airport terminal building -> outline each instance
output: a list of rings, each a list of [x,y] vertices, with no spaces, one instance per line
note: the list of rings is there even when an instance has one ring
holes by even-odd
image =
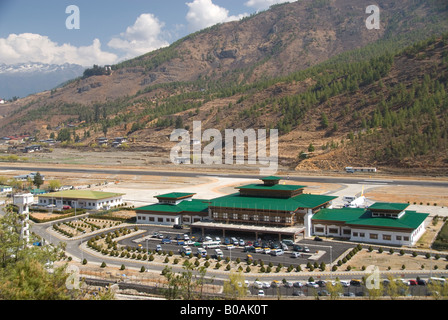
[[[195,193],[180,193],[176,192],[156,196],[158,203],[142,207],[136,209],[137,217],[137,223],[170,225],[181,224],[191,225],[192,230],[200,230],[203,234],[212,230],[222,232],[223,238],[228,231],[251,233],[257,238],[261,235],[273,235],[281,238],[290,238],[320,236],[339,238],[360,242],[395,245],[414,245],[425,231],[427,214],[407,210],[409,204],[380,202],[375,203],[367,208],[332,208],[332,202],[337,196],[317,195],[304,193],[305,186],[286,184],[280,184],[281,177],[269,176],[261,179],[261,183],[244,185],[236,188],[239,192],[212,199],[193,199]]]
[[[159,202],[152,205],[137,208],[137,223],[184,224],[189,224],[193,228],[203,230],[217,230],[222,231],[224,236],[226,231],[232,231],[253,232],[257,238],[261,234],[272,234],[282,236],[295,237],[301,234],[305,236],[311,236],[311,217],[321,209],[330,207],[334,196],[328,196],[307,194],[303,192],[305,186],[280,184],[280,177],[269,176],[261,179],[262,183],[245,185],[237,188],[240,192],[209,200],[193,199],[194,194],[184,193],[174,193],[156,196]]]

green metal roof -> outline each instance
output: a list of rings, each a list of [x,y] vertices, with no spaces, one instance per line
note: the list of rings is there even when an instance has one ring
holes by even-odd
[[[145,206],[134,209],[137,211],[158,212],[174,213],[191,212],[208,212],[209,200],[194,199],[190,201],[183,201],[176,205],[168,204],[158,204],[160,203]]]
[[[293,185],[286,185],[278,184],[274,185],[254,184],[248,184],[250,185],[246,185],[235,188],[238,189],[250,189],[265,190],[286,191],[292,191],[305,188],[307,186]]]
[[[412,211],[407,211],[401,218],[373,217],[370,210],[361,208],[344,208],[340,209],[323,209],[316,213],[312,218],[312,220],[320,220],[344,222],[346,225],[355,226],[366,226],[385,227],[415,229],[422,224],[425,219],[429,216],[429,214]]]
[[[323,209],[313,215],[312,220],[321,220],[332,221],[345,222],[355,220],[360,218],[367,210],[363,208],[342,208],[340,209]]]
[[[186,197],[193,196],[196,194],[194,193],[189,193],[171,192],[173,193],[169,193],[160,195],[153,196],[156,198],[162,198],[177,199]]]
[[[65,190],[67,191],[62,191],[50,193],[42,195],[40,197],[61,198],[83,199],[90,200],[100,200],[124,195],[121,193],[103,192],[99,191],[85,190]]]
[[[403,203],[399,203],[381,202],[376,202],[369,207],[369,209],[378,210],[397,211],[401,212],[402,211],[406,209],[409,205],[410,204]]]
[[[211,202],[210,206],[220,207],[235,208],[258,209],[285,211],[294,211],[300,208],[314,208],[324,204],[338,197],[318,195],[303,194],[293,197],[284,199],[282,198],[257,197],[247,196],[242,196],[238,193],[229,195],[210,200]]]
[[[274,176],[270,176],[262,178],[259,180],[281,180],[282,178]]]

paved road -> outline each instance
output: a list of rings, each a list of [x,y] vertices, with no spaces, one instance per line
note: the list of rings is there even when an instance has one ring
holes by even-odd
[[[204,173],[200,174],[195,172],[167,171],[134,170],[104,169],[64,168],[46,167],[38,167],[0,166],[0,170],[19,170],[38,171],[53,172],[76,173],[106,174],[119,175],[139,175],[160,176],[187,177],[208,176],[228,178],[236,178],[259,179],[261,176],[254,174],[236,174]],[[292,181],[311,182],[321,183],[326,182],[345,184],[357,184],[355,183],[366,184],[395,185],[423,186],[438,187],[444,187],[448,188],[448,182],[418,179],[392,179],[374,178],[355,176],[352,174],[347,174],[347,176],[336,177],[326,176],[289,176],[288,179]]]

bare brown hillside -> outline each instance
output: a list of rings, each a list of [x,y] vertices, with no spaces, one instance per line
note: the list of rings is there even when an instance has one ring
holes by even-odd
[[[184,128],[191,128],[193,120],[202,120],[203,129],[248,128],[278,128],[280,132],[280,162],[300,170],[339,170],[347,165],[374,165],[391,168],[432,168],[447,167],[446,156],[440,154],[430,159],[427,150],[422,150],[422,142],[412,137],[417,146],[409,154],[402,150],[410,134],[407,125],[383,119],[388,116],[398,117],[399,109],[407,110],[413,101],[397,102],[397,90],[413,90],[424,83],[424,75],[431,75],[432,80],[446,84],[446,43],[442,41],[436,46],[420,48],[418,54],[403,54],[396,56],[390,69],[381,77],[373,70],[374,81],[364,83],[352,78],[363,74],[349,69],[332,78],[344,64],[353,61],[366,61],[390,51],[394,52],[414,42],[448,30],[448,7],[440,1],[386,0],[381,3],[381,29],[369,30],[365,27],[367,1],[351,0],[297,1],[275,6],[268,10],[239,21],[214,26],[181,39],[170,46],[113,66],[111,74],[77,79],[53,92],[44,92],[21,99],[0,109],[0,132],[1,136],[28,133],[41,140],[57,134],[65,128],[70,128],[71,146],[77,136],[77,148],[91,148],[97,137],[129,136],[134,139],[129,149],[169,150],[173,144],[168,138],[178,118]],[[414,125],[422,134],[435,134],[426,127],[430,122],[444,140],[445,121],[439,106],[434,116]],[[322,127],[322,113],[328,117],[328,127]],[[392,136],[400,136],[397,126],[401,126],[403,139],[399,141]],[[326,66],[315,72],[312,67],[326,62]],[[382,113],[380,123],[373,117],[376,112]],[[348,89],[344,87],[354,81],[356,86]],[[302,152],[308,153],[308,158],[298,158]],[[311,70],[308,76],[299,72]],[[312,143],[314,151],[307,151]],[[322,92],[328,87],[331,93]]]

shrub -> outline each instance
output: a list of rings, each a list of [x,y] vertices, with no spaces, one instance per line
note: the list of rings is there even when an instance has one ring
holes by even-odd
[[[82,262],[83,265],[86,265],[87,264],[87,260],[84,258]]]
[[[145,268],[143,265],[140,270],[141,273],[145,272]]]
[[[120,268],[120,270],[125,270],[125,266],[123,263]]]
[[[107,266],[105,262],[103,261],[101,265],[101,268],[105,268]]]

